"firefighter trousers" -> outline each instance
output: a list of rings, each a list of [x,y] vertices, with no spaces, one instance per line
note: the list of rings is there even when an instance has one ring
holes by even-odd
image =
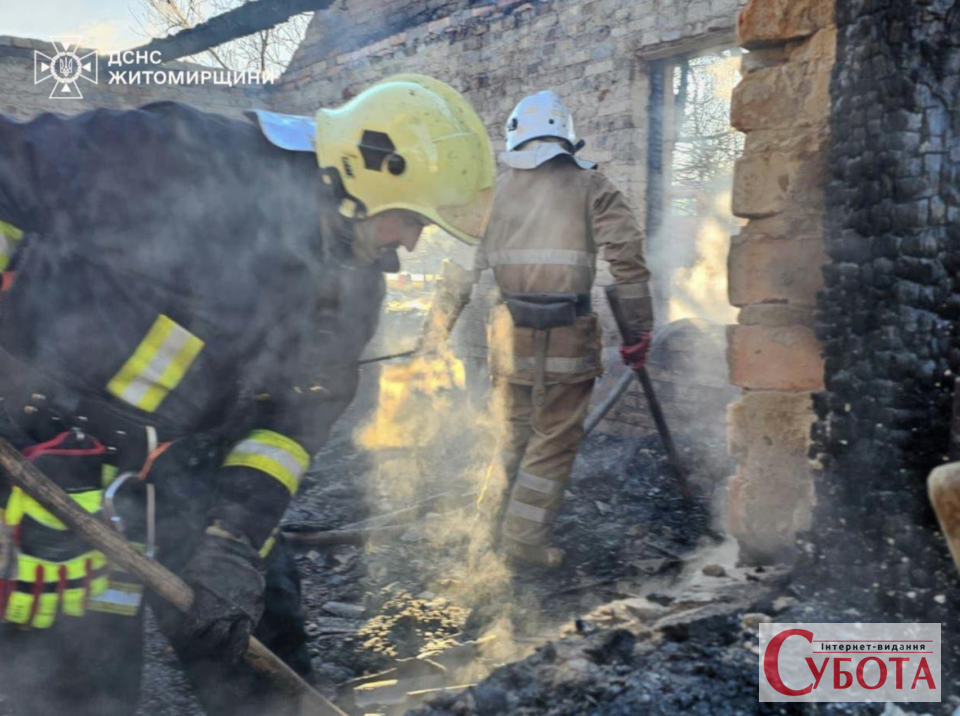
[[[501,508],[502,518],[499,538],[502,546],[509,550],[512,542],[530,546],[545,546],[548,542],[553,524],[562,505],[564,493],[581,441],[594,379],[570,384],[558,383],[546,384],[542,404],[537,406],[533,398],[534,387],[502,381],[497,388],[502,391],[507,415],[501,458],[507,481],[507,492]]]

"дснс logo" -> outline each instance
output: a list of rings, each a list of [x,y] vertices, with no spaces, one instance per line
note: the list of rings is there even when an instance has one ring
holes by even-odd
[[[50,95],[50,99],[82,99],[82,94],[77,80],[83,79],[94,84],[98,84],[98,62],[95,49],[81,55],[79,54],[81,37],[52,37],[51,41],[55,53],[51,56],[37,50],[34,55],[35,85],[52,78],[55,82]]]

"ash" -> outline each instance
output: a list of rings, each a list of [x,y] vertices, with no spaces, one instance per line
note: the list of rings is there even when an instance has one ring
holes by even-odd
[[[594,434],[582,445],[557,529],[557,543],[566,553],[565,564],[556,572],[528,569],[476,573],[471,539],[449,525],[475,520],[475,507],[429,508],[420,518],[363,546],[302,547],[296,556],[303,578],[304,605],[317,686],[349,713],[432,716],[620,714],[881,714],[882,706],[758,704],[758,626],[761,621],[885,621],[884,616],[821,606],[816,595],[792,583],[789,568],[739,566],[735,543],[714,532],[711,519],[727,467],[697,463],[693,451],[685,451],[695,473],[695,500],[684,501],[657,439],[627,439]],[[447,434],[432,453],[412,459],[422,476],[415,493],[381,490],[383,461],[352,444],[356,419],[347,421],[319,459],[284,521],[334,529],[405,507],[433,494],[465,492],[464,470],[475,469],[476,456]],[[151,628],[141,716],[201,715],[162,638]],[[942,704],[926,704],[915,713],[947,714],[957,707],[949,695]],[[944,677],[952,674],[946,645]],[[948,694],[959,693],[955,684],[946,684]]]

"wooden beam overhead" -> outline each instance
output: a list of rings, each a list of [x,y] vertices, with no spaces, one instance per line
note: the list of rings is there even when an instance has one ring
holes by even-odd
[[[203,23],[170,36],[155,39],[143,46],[136,48],[131,52],[150,52],[159,51],[163,62],[169,62],[180,58],[197,54],[222,44],[275,26],[300,13],[322,10],[333,4],[334,0],[255,0],[213,17]]]

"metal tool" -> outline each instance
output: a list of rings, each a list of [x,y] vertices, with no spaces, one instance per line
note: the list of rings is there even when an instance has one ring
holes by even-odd
[[[390,360],[408,357],[412,356],[417,353],[417,349],[413,349],[403,352],[362,359],[357,361],[357,365],[363,365]]]
[[[109,521],[119,534],[126,536],[123,521],[116,508],[116,496],[122,486],[131,478],[135,479],[139,477],[138,473],[133,471],[125,471],[115,478],[104,492],[103,511]],[[149,483],[145,484],[146,495],[146,542],[145,557],[154,558],[156,550],[156,494],[155,485]]]
[[[130,479],[137,477],[137,473],[132,471],[125,471],[116,477],[107,488],[104,493],[103,508],[104,514],[110,523],[119,534],[125,535],[124,524],[116,508],[115,500],[120,488]]]
[[[627,390],[635,377],[632,372],[628,371],[623,374],[609,394],[594,410],[588,417],[584,425],[584,438],[592,432],[606,416]]]
[[[691,495],[684,467],[677,452],[671,433],[647,370],[644,367],[634,371],[643,389],[648,405],[667,455],[668,461],[680,486],[682,495],[687,498]],[[637,340],[637,336],[632,334],[618,298],[613,286],[608,286],[605,290],[608,302],[622,338],[625,345],[633,345]]]

